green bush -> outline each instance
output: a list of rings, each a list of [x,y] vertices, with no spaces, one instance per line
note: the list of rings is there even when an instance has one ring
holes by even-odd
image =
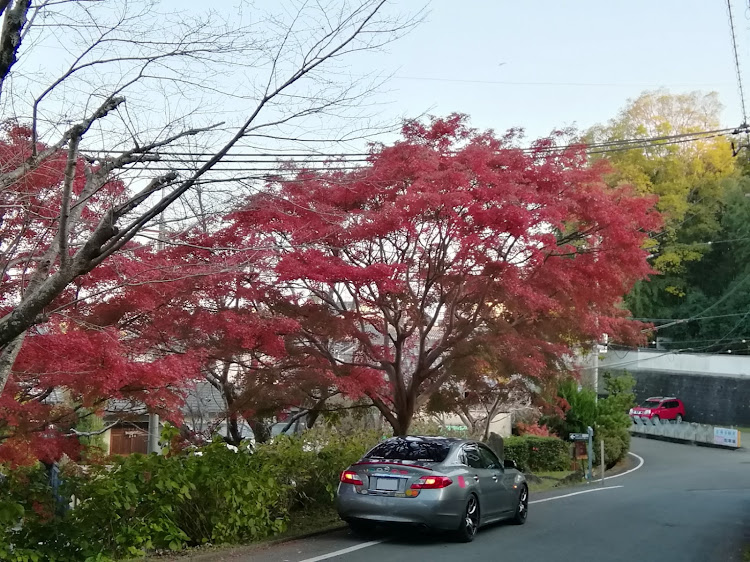
[[[525,472],[529,472],[529,449],[526,437],[512,436],[503,439],[503,448],[505,459],[512,460],[518,465],[519,469]]]
[[[345,437],[323,430],[294,437],[280,436],[273,443],[259,446],[253,452],[245,448],[235,452],[218,441],[196,452],[172,456],[134,455],[118,459],[111,466],[91,467],[87,474],[66,475],[65,487],[75,498],[76,506],[65,514],[56,513],[45,471],[39,468],[11,472],[0,489],[0,560],[25,561],[89,561],[138,556],[153,550],[177,550],[190,545],[249,542],[282,532],[293,510],[313,505],[332,505],[340,471],[363,454],[376,440],[373,434]]]
[[[636,381],[628,374],[616,377],[606,372],[603,377],[608,396],[597,401],[595,393],[588,389],[578,389],[578,383],[573,379],[564,380],[558,387],[558,396],[565,399],[570,407],[563,419],[552,417],[541,418],[543,422],[553,429],[561,438],[566,439],[570,433],[585,433],[589,425],[594,429],[594,463],[600,464],[600,441],[604,439],[605,449],[605,465],[610,468],[622,460],[629,450],[630,442],[629,426],[631,422],[627,412],[634,404],[634,395],[632,391]]]
[[[504,439],[504,454],[506,459],[514,460],[521,470],[525,472],[546,471],[560,471],[569,469],[571,456],[569,443],[554,437],[524,436],[513,436]]]
[[[595,432],[594,436],[595,462],[600,464],[600,441],[604,438],[605,458],[605,464],[607,468],[611,468],[626,456],[629,450],[630,442],[630,435],[628,428],[632,423],[627,412],[635,403],[634,395],[632,390],[635,385],[635,380],[630,374],[614,377],[608,373],[604,373],[605,387],[608,393],[607,397],[599,400],[597,406],[597,416],[594,428]]]
[[[292,487],[292,508],[314,505],[332,505],[334,499],[340,473],[346,466],[360,459],[364,452],[376,444],[378,440],[375,431],[354,436],[344,436],[327,428],[309,430],[300,437],[280,436],[276,438],[273,444],[259,446],[253,457],[259,466],[269,467],[279,481],[284,482]]]
[[[628,430],[623,428],[614,428],[598,427],[594,439],[594,446],[595,456],[594,463],[598,466],[600,462],[601,439],[604,439],[604,449],[605,465],[608,469],[612,467],[625,457],[629,450],[630,444],[630,434]]]

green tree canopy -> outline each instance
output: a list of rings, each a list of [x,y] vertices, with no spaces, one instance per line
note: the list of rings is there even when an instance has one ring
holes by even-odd
[[[603,152],[593,157],[608,160],[613,169],[606,180],[613,186],[629,182],[642,194],[653,194],[659,197],[658,208],[664,215],[663,231],[652,233],[650,243],[651,263],[657,273],[649,280],[639,282],[626,298],[626,304],[636,318],[688,318],[709,306],[739,281],[750,247],[747,243],[748,216],[745,181],[737,158],[733,158],[730,140],[723,135],[684,143],[682,138],[667,138],[631,149]],[[640,138],[647,139],[718,130],[720,126],[719,115],[722,107],[715,92],[675,94],[660,90],[642,93],[636,100],[630,100],[618,115],[606,124],[593,127],[585,135],[590,144]],[[726,322],[715,322],[707,330],[686,327],[665,329],[663,334],[678,339],[703,337],[714,338],[726,327]],[[735,289],[716,310],[738,306],[743,290]],[[729,239],[738,239],[734,242],[713,243]]]

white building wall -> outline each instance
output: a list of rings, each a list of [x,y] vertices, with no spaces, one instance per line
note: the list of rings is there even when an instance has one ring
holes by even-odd
[[[600,362],[599,367],[600,372],[608,369],[629,370],[641,370],[698,373],[710,376],[731,376],[750,377],[750,356],[676,353],[654,350],[618,351],[610,349]]]

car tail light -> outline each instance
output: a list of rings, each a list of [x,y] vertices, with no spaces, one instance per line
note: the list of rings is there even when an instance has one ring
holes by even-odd
[[[361,479],[357,473],[353,471],[348,470],[343,472],[342,471],[340,478],[340,482],[345,483],[356,485],[364,485]]]
[[[411,489],[437,489],[444,488],[452,484],[452,480],[448,477],[444,476],[422,476],[419,480],[411,485]]]

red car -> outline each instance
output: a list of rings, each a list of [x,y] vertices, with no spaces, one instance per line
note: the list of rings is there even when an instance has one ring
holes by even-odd
[[[629,414],[632,418],[636,416],[647,419],[670,420],[674,420],[679,423],[682,422],[685,416],[685,409],[682,401],[674,397],[650,397],[644,401],[641,405],[630,409]]]

